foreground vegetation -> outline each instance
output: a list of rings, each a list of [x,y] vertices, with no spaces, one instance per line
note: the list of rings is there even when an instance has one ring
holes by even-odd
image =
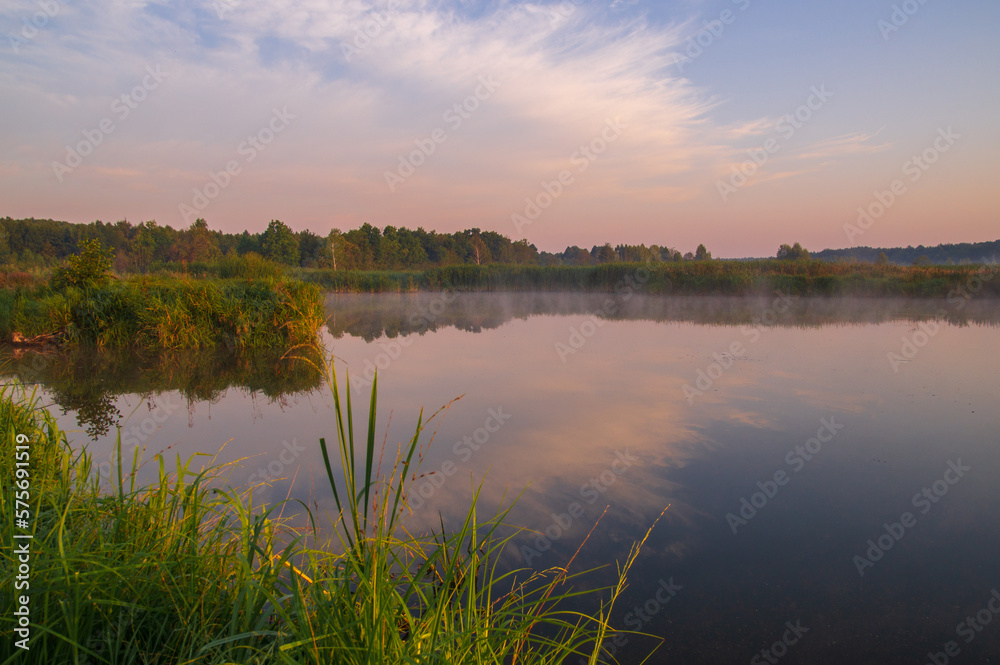
[[[334,292],[396,292],[450,289],[480,291],[561,291],[638,292],[653,294],[699,295],[765,295],[777,290],[795,296],[840,296],[945,298],[957,290],[969,290],[970,281],[976,297],[1000,297],[1000,268],[993,266],[917,266],[909,267],[873,264],[843,264],[804,260],[792,261],[772,259],[745,261],[708,261],[633,263],[612,263],[589,267],[560,266],[556,267],[504,265],[456,266],[416,271],[296,271],[298,277]]]
[[[416,471],[427,421],[419,417],[414,433],[385,474],[375,460],[376,389],[373,385],[366,440],[356,450],[349,389],[344,406],[335,374],[326,375],[334,398],[336,447],[319,442],[339,516],[332,528],[338,541],[320,546],[320,532],[304,505],[312,528],[298,532],[276,517],[282,506],[255,506],[252,489],[226,486],[224,465],[196,469],[194,457],[167,473],[167,461],[157,455],[158,478],[148,486],[136,487],[138,456],[124,469],[120,457],[109,486],[98,481],[89,452],[72,450],[53,417],[32,399],[0,389],[0,432],[5,450],[0,462],[0,526],[3,530],[0,623],[0,662],[144,664],[303,663],[523,663],[598,662],[598,646],[608,631],[607,618],[642,543],[632,549],[615,588],[582,592],[572,588],[577,575],[566,569],[501,572],[498,564],[511,536],[499,535],[506,510],[482,522],[474,502],[459,529],[414,537],[404,529],[408,482]],[[15,434],[24,434],[30,442],[30,589],[30,653],[15,648],[14,584],[18,566],[9,534],[26,532],[14,524]],[[604,597],[594,617],[565,609],[564,602],[592,596]]]

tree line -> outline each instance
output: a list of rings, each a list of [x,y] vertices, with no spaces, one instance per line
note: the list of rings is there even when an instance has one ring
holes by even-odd
[[[813,258],[830,261],[857,261],[879,263],[890,263],[900,265],[959,265],[973,263],[983,264],[996,263],[1000,255],[1000,240],[989,242],[942,244],[931,246],[877,248],[864,246],[842,249],[827,249],[813,254]]]
[[[273,220],[262,233],[227,233],[211,229],[203,218],[182,230],[152,221],[78,224],[47,219],[14,219],[7,217],[0,219],[0,263],[22,267],[51,267],[78,253],[83,242],[95,240],[110,251],[117,272],[144,272],[161,267],[215,262],[225,256],[239,256],[254,253],[286,266],[347,270],[399,270],[468,264],[483,265],[493,263],[528,265],[594,265],[604,263],[697,260],[711,260],[711,253],[701,244],[694,253],[683,253],[665,245],[594,245],[590,250],[573,245],[558,253],[541,252],[526,240],[513,240],[497,232],[473,228],[448,234],[390,226],[380,229],[367,223],[356,229],[344,231],[335,228],[323,236],[306,229],[296,233],[280,220]]]

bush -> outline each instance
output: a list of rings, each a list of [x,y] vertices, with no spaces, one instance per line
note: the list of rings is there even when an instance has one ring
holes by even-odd
[[[104,249],[99,240],[83,240],[79,244],[81,250],[80,254],[68,258],[67,265],[56,269],[51,281],[52,289],[63,290],[68,287],[86,288],[92,286],[100,286],[109,282],[112,276],[111,272],[113,261],[110,249]]]

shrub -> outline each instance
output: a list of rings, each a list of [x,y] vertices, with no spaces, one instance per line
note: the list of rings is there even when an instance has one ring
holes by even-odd
[[[81,250],[79,254],[69,257],[66,265],[57,269],[52,277],[51,286],[57,290],[62,290],[68,287],[86,288],[92,286],[99,286],[108,283],[112,276],[111,272],[113,261],[110,249],[104,249],[99,240],[83,240],[79,244]]]

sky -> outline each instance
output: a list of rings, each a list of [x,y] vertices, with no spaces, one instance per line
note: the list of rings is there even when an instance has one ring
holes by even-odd
[[[0,3],[0,215],[80,221],[152,220],[182,229],[201,216],[214,230],[261,232],[272,218],[319,234],[371,224],[451,232],[474,227],[529,241],[545,252],[610,243],[666,245],[687,252],[703,242],[715,257],[770,256],[781,243],[800,242],[809,249],[986,241],[1000,239],[1000,197],[995,160],[1000,154],[1000,45],[1000,3],[982,0],[734,0],[651,2],[642,0],[522,2],[467,0],[183,0],[179,2],[6,0]]]

